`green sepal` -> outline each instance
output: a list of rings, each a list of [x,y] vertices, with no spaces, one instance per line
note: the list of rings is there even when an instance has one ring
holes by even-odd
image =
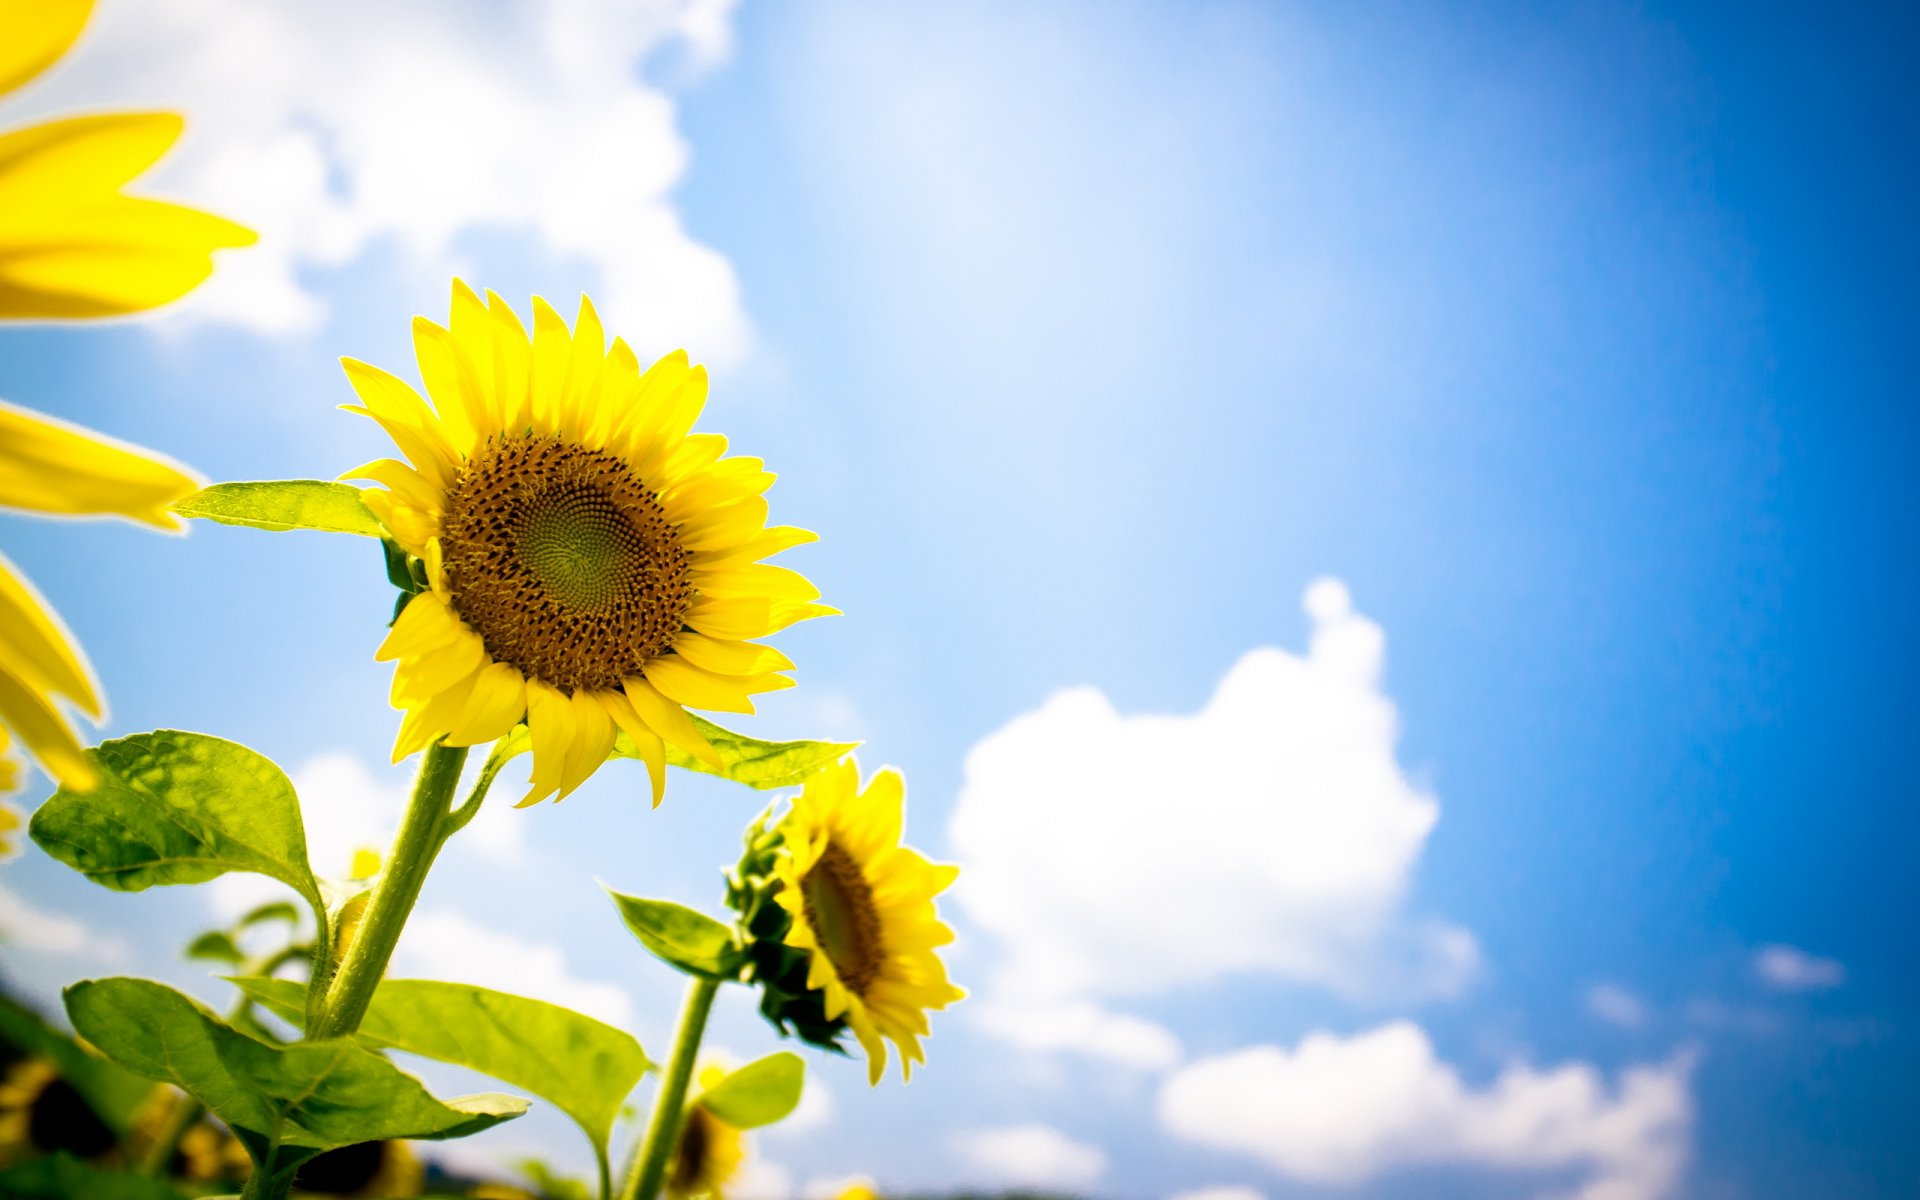
[[[134,1116],[153,1090],[150,1082],[95,1054],[89,1052],[71,1037],[53,1028],[38,1014],[5,995],[0,995],[0,1040],[25,1054],[46,1058],[108,1128],[123,1136],[132,1127]]]
[[[17,1165],[0,1172],[0,1195],[13,1200],[179,1200],[182,1194],[165,1181],[129,1172],[100,1169],[63,1151],[48,1157]]]
[[[181,516],[272,531],[311,530],[383,538],[387,532],[377,517],[364,505],[360,488],[343,483],[317,480],[281,480],[216,483],[173,503],[172,510]]]
[[[525,1112],[525,1099],[489,1093],[442,1102],[395,1065],[347,1037],[281,1045],[264,1043],[235,1030],[190,998],[160,984],[130,977],[79,982],[65,990],[68,1015],[78,1033],[123,1067],[145,1078],[181,1087],[234,1129],[262,1169],[278,1175],[316,1152],[361,1142],[397,1138],[445,1139],[479,1132]],[[276,1144],[282,1150],[268,1161],[268,1149]]]
[[[385,980],[378,986],[355,1038],[373,1048],[399,1050],[474,1070],[545,1098],[577,1122],[599,1150],[605,1150],[624,1099],[652,1065],[636,1038],[591,1017],[546,1002],[465,984],[417,980]],[[292,980],[241,976],[230,980],[252,1000],[299,1027],[306,1017],[306,986]]]
[[[799,1055],[783,1051],[766,1056],[729,1073],[714,1087],[703,1092],[696,1101],[717,1117],[736,1128],[749,1129],[770,1125],[787,1117],[798,1105],[804,1085],[805,1066]]]
[[[102,885],[118,891],[142,891],[151,886],[200,883],[232,871],[256,872],[286,883],[318,910],[322,905],[320,889],[308,863],[304,827],[292,784],[278,766],[245,746],[203,734],[163,730],[111,740],[86,752],[102,776],[97,789],[82,794],[61,788],[33,814],[29,835],[50,855]]]
[[[672,902],[631,896],[606,889],[627,927],[649,952],[686,974],[722,981],[736,977],[745,959],[729,927],[693,909]]]
[[[760,990],[760,1014],[784,1036],[796,1036],[809,1044],[834,1053],[847,1054],[842,1039],[850,1028],[844,1013],[832,1019],[825,1014],[825,992],[808,987],[811,953],[785,943],[793,922],[790,913],[773,899],[782,886],[774,866],[782,848],[782,838],[776,818],[778,802],[762,812],[746,831],[744,852],[727,877],[727,905],[737,913],[748,956],[739,978]]]

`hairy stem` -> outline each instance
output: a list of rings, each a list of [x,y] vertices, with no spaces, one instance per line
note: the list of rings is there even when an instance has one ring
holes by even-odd
[[[619,1200],[654,1200],[659,1194],[669,1160],[678,1137],[686,1093],[711,1006],[719,985],[717,980],[695,976],[690,981],[669,1060],[643,1143],[622,1186]]]

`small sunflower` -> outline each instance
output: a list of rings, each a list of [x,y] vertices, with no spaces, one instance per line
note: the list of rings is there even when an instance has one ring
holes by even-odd
[[[395,746],[396,761],[441,739],[453,747],[486,743],[526,720],[534,757],[528,804],[575,789],[609,756],[617,730],[625,733],[650,766],[655,804],[663,796],[665,743],[718,765],[717,755],[689,718],[686,707],[751,713],[753,695],[792,686],[787,657],[751,640],[832,611],[803,576],[759,560],[815,537],[803,529],[767,526],[764,492],[774,479],[757,458],[726,457],[723,436],[690,432],[706,397],[706,372],[676,351],[643,372],[623,340],[606,347],[600,320],[584,296],[574,330],[536,297],[532,337],[508,305],[490,291],[485,302],[456,280],[448,329],[416,317],[415,350],[432,406],[402,380],[354,359],[344,363],[364,413],[382,425],[409,460],[379,459],[345,475],[384,485],[365,496],[397,545],[423,563],[424,589],[406,601],[376,657],[397,662],[391,699],[406,712]]]
[[[125,195],[120,190],[157,161],[181,135],[184,121],[173,113],[97,113],[46,122],[0,134],[0,247],[0,317],[34,319],[94,318],[138,312],[176,300],[211,274],[213,250],[252,244],[256,235],[232,222],[185,206]],[[91,13],[92,0],[0,0],[0,94],[17,88],[50,67],[72,47]]]
[[[100,1159],[112,1154],[119,1144],[116,1135],[49,1060],[37,1057],[18,1060],[0,1081],[0,1166],[63,1151],[84,1159]]]
[[[117,515],[173,531],[182,527],[168,505],[198,488],[198,481],[176,465],[154,454],[0,401],[0,507],[59,515]],[[97,722],[105,715],[100,693],[81,652],[45,599],[0,555],[0,726],[9,727],[44,769],[69,789],[93,788],[98,777],[68,719],[56,702],[64,698]],[[0,727],[0,785],[17,782],[17,767],[4,755],[9,739]]]
[[[959,869],[932,863],[901,843],[905,799],[903,779],[897,771],[882,768],[861,788],[857,763],[850,757],[814,773],[781,822],[774,871],[780,885],[773,898],[791,919],[784,942],[809,955],[806,986],[822,994],[826,1021],[845,1020],[868,1055],[870,1083],[877,1083],[888,1059],[883,1037],[892,1039],[900,1048],[903,1077],[910,1076],[911,1062],[925,1062],[918,1039],[928,1033],[927,1010],[940,1009],[966,995],[950,982],[935,949],[953,940],[953,931],[939,920],[932,898],[951,884]]]
[[[724,1200],[724,1188],[738,1171],[746,1156],[745,1134],[719,1117],[696,1099],[686,1106],[664,1184],[665,1193],[672,1200],[693,1200],[702,1197]],[[727,1068],[717,1064],[708,1064],[701,1069],[697,1081],[702,1091],[712,1090],[728,1075]]]
[[[295,1196],[374,1197],[402,1199],[420,1196],[424,1183],[424,1165],[404,1141],[384,1140],[346,1146],[317,1155],[299,1167],[293,1182]]]

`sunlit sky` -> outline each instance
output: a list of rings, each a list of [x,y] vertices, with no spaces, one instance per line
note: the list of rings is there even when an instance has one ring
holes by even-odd
[[[1912,14],[1870,8],[1062,3],[919,5],[622,0],[305,6],[232,0],[105,0],[73,58],[0,105],[0,128],[80,107],[154,105],[188,113],[187,142],[151,184],[261,229],[194,300],[146,322],[0,330],[0,395],[168,452],[212,479],[326,477],[388,452],[376,427],[344,412],[343,353],[412,375],[409,318],[444,314],[450,277],[570,310],[583,290],[643,352],[682,346],[714,369],[705,426],[778,471],[773,515],[823,535],[787,558],[846,613],[781,635],[801,683],[738,724],[764,736],[844,736],[909,777],[909,840],[962,868],[950,965],[973,997],[936,1019],[926,1072],[870,1090],[857,1063],[810,1056],[812,1091],[799,1119],[761,1136],[739,1200],[798,1200],[858,1173],[891,1191],[1026,1186],[1117,1198],[1911,1196],[1920,1178],[1910,1127],[1916,1051],[1914,722],[1916,296],[1920,107]],[[373,651],[392,601],[376,547],[360,539],[201,527],[176,540],[129,527],[4,520],[0,540],[88,646],[114,709],[100,736],[177,726],[243,741],[283,762],[302,787],[319,871],[392,828],[409,773],[386,760],[396,722]],[[435,868],[395,969],[541,994],[619,1022],[664,1055],[679,986],[624,933],[596,883],[714,908],[741,829],[767,797],[681,773],[656,812],[637,764],[615,763],[559,806],[491,807]],[[265,891],[240,882],[127,896],[96,888],[31,848],[0,875],[7,976],[43,1004],[85,974],[148,973],[223,1005],[230,991],[175,949]],[[550,1110],[446,1149],[468,1166],[535,1153],[585,1175],[587,1143]],[[742,1059],[778,1046],[742,988],[718,1006],[713,1042]],[[426,1065],[444,1095],[479,1081]]]

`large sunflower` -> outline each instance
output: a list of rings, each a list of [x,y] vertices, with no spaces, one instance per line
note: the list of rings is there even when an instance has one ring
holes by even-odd
[[[134,313],[173,301],[209,277],[214,249],[249,245],[255,234],[227,220],[173,203],[124,195],[121,190],[162,156],[180,136],[184,123],[176,113],[96,113],[42,123],[0,134],[0,296],[0,318],[90,318]],[[0,94],[13,90],[48,68],[71,48],[89,17],[93,0],[0,0]]]
[[[900,1048],[903,1077],[910,1076],[911,1062],[925,1062],[918,1039],[928,1033],[927,1010],[940,1009],[966,994],[951,984],[935,949],[953,940],[953,931],[939,920],[932,898],[951,884],[959,869],[932,863],[901,843],[905,797],[902,776],[884,767],[861,790],[858,765],[851,756],[812,775],[779,827],[782,848],[775,858],[775,873],[781,885],[774,899],[792,917],[785,943],[809,954],[807,987],[823,992],[826,1020],[845,1019],[868,1055],[870,1083],[877,1083],[888,1059],[883,1037],[892,1039]]]
[[[199,482],[175,464],[150,453],[0,401],[0,507],[60,515],[116,515],[174,531],[182,526],[167,505],[195,490]],[[92,788],[98,778],[58,700],[64,699],[97,721],[105,715],[101,697],[81,652],[50,607],[4,557],[0,555],[0,721],[61,785],[78,790]],[[14,784],[18,770],[0,761],[0,784]],[[9,744],[6,729],[0,727],[0,756]]]
[[[391,699],[406,712],[395,747],[395,761],[442,738],[452,747],[488,743],[526,719],[534,758],[528,804],[575,789],[608,757],[619,729],[649,763],[656,805],[664,789],[664,742],[717,764],[715,753],[690,720],[685,707],[751,713],[753,695],[791,686],[786,656],[749,640],[831,611],[804,576],[760,560],[816,536],[799,528],[767,526],[764,492],[774,479],[757,458],[724,457],[724,437],[689,432],[706,398],[706,374],[677,351],[642,372],[632,351],[618,337],[606,348],[599,318],[584,296],[574,330],[536,297],[532,338],[507,304],[490,291],[486,303],[456,280],[449,329],[416,317],[413,340],[431,406],[407,383],[366,363],[344,360],[362,412],[382,424],[409,461],[377,460],[346,475],[385,485],[366,497],[400,547],[423,562],[427,587],[404,606],[376,657],[397,662]]]

